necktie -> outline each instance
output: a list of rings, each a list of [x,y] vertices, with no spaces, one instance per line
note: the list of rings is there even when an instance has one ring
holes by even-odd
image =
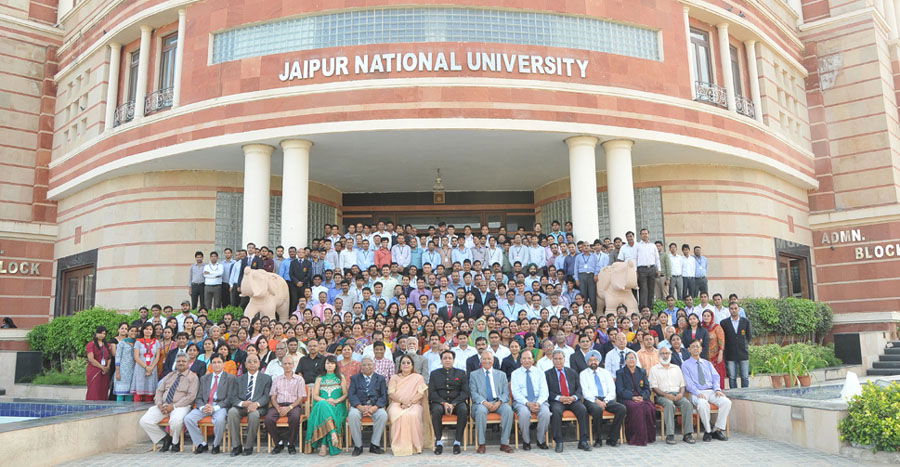
[[[559,370],[560,387],[561,395],[565,397],[570,396],[566,376],[564,370]]]
[[[594,371],[594,378],[598,393],[598,397],[596,398],[603,400],[604,398],[604,394],[600,378],[599,377],[597,371]]]
[[[213,404],[215,395],[218,387],[219,375],[215,375],[214,378],[214,382],[211,388],[208,398],[208,404],[211,405]]]
[[[701,387],[706,385],[706,380],[705,375],[699,359],[697,362],[698,382]]]
[[[175,393],[183,375],[182,374],[178,374],[177,378],[168,391],[166,395],[165,402],[166,404],[170,404],[173,402]]]
[[[487,400],[493,402],[495,399],[491,385],[490,372],[489,370],[485,370],[485,383],[487,394]]]
[[[527,398],[529,402],[536,402],[536,397],[532,380],[530,376],[530,368],[526,372],[526,380]]]
[[[620,367],[624,366],[625,356],[625,352],[620,350],[620,361],[619,365]]]
[[[366,376],[365,379],[365,392],[367,399],[367,401],[371,400],[370,387],[370,376]]]
[[[252,394],[254,383],[254,375],[249,375],[249,380],[246,392],[245,399],[246,400],[251,400],[252,398]]]

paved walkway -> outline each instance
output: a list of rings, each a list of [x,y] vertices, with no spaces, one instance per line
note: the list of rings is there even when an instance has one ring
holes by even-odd
[[[541,451],[534,448],[529,452],[519,450],[512,454],[501,453],[496,445],[489,445],[486,455],[475,455],[473,446],[456,457],[446,450],[442,456],[436,456],[429,450],[412,457],[396,458],[387,453],[383,455],[370,454],[367,450],[361,456],[354,458],[347,453],[325,459],[317,455],[288,455],[286,451],[278,455],[263,453],[248,456],[230,457],[226,452],[215,456],[207,453],[198,456],[188,452],[174,453],[151,452],[149,443],[140,444],[119,453],[106,454],[78,460],[68,465],[111,466],[169,464],[188,462],[192,465],[224,465],[247,466],[282,465],[288,462],[294,463],[336,466],[340,465],[371,466],[399,465],[434,466],[453,464],[457,466],[495,466],[500,465],[533,466],[557,466],[620,465],[632,467],[638,465],[696,465],[699,459],[719,459],[715,464],[732,466],[809,465],[860,465],[849,458],[829,455],[779,442],[733,433],[729,442],[714,441],[707,443],[667,445],[660,441],[645,447],[622,446],[611,448],[607,446],[588,452],[577,450],[575,443],[567,443],[565,452],[557,455],[553,450]]]

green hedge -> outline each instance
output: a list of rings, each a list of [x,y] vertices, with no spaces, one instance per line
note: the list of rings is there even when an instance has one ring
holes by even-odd
[[[812,340],[821,341],[832,328],[833,312],[827,304],[806,299],[791,298],[747,298],[740,300],[750,322],[754,336],[779,335],[777,336],[799,336],[806,340]],[[657,299],[654,304],[653,311],[658,312],[666,308],[666,302]],[[679,300],[677,306],[683,308],[685,304]]]
[[[55,318],[49,323],[36,326],[26,335],[32,350],[43,352],[45,360],[55,362],[55,366],[62,366],[64,362],[74,358],[85,357],[85,346],[92,339],[97,326],[105,326],[108,330],[108,340],[114,337],[121,322],[126,322],[130,323],[139,317],[138,311],[123,313],[100,307],[96,307],[78,312],[71,316],[66,316]],[[225,313],[232,312],[236,318],[243,316],[243,310],[239,307],[228,307],[209,311],[208,318],[215,322],[220,322]]]
[[[759,345],[753,345],[749,347],[749,359],[752,374],[763,374],[774,373],[769,366],[774,359],[783,355],[794,355],[800,357],[809,371],[821,368],[837,366],[842,364],[841,360],[836,357],[832,345],[825,346],[803,343],[790,344],[792,345],[782,346],[777,344]]]
[[[855,397],[849,402],[848,411],[848,416],[841,421],[838,426],[842,440],[871,448],[875,451],[884,451],[895,452],[900,450],[900,383],[894,382],[884,387],[873,384],[864,384],[862,394]]]
[[[62,370],[50,369],[36,376],[31,382],[32,384],[49,385],[65,385],[82,386],[86,385],[86,377],[87,359],[83,357],[79,357],[73,359],[65,360],[62,365]]]

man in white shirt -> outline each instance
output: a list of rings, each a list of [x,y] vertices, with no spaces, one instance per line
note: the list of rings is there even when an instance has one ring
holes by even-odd
[[[469,346],[468,339],[468,335],[464,332],[457,333],[458,345],[450,349],[455,354],[454,367],[467,372],[466,362],[469,358],[477,354],[477,350]]]
[[[605,357],[605,367],[615,379],[617,373],[625,364],[625,357],[630,353],[636,353],[635,351],[627,347],[627,337],[625,332],[621,332],[616,335],[614,343],[614,348],[608,352]],[[640,360],[637,358],[637,365],[640,366]]]
[[[691,252],[690,246],[686,244],[682,244],[682,281],[684,289],[682,299],[688,296],[696,296],[699,290],[695,290],[694,280],[694,276],[696,273],[696,261]]]
[[[218,263],[218,253],[214,251],[209,254],[210,262],[203,267],[204,287],[204,303],[208,310],[216,309],[222,307],[222,287],[224,268],[222,264]]]
[[[620,248],[617,260],[621,261],[636,260],[635,241],[635,237],[634,232],[628,231],[626,234],[626,239],[627,243]]]
[[[537,361],[536,365],[541,371],[545,373],[549,369],[553,368],[552,353],[555,348],[555,344],[549,339],[545,339],[541,344],[541,349],[544,355]]]
[[[649,240],[649,230],[645,228],[640,230],[641,241],[636,244],[633,248],[637,267],[637,272],[639,295],[639,308],[652,307],[656,282],[661,268],[660,260],[658,250],[655,244]]]
[[[287,353],[287,344],[284,342],[279,342],[275,349],[276,359],[269,362],[264,373],[273,378],[284,374],[284,371],[281,362],[284,357]]]
[[[490,343],[487,350],[493,353],[495,357],[495,359],[501,362],[508,356],[512,354],[508,348],[508,347],[502,345],[500,333],[496,330],[489,331],[489,341]]]
[[[682,297],[684,288],[683,282],[682,280],[684,256],[677,253],[677,244],[673,242],[668,245],[669,250],[668,255],[670,263],[671,278],[670,279],[668,294],[678,298]]]
[[[614,414],[614,419],[607,423],[608,427],[607,446],[617,446],[622,425],[624,421],[627,409],[624,405],[616,401],[616,388],[614,379],[607,369],[600,367],[601,355],[597,350],[591,350],[586,354],[588,367],[579,374],[579,378],[585,407],[592,418],[594,438],[594,447],[600,447],[602,443],[603,411]]]
[[[659,362],[649,372],[650,389],[654,392],[656,403],[663,407],[663,419],[667,444],[675,444],[675,410],[680,408],[682,419],[682,425],[683,441],[690,444],[694,444],[693,434],[693,406],[685,393],[685,382],[683,374],[679,367],[671,363],[672,354],[671,349],[665,347],[659,350]]]
[[[565,356],[565,360],[567,367],[571,356],[575,351],[572,347],[568,346],[566,342],[566,336],[562,332],[558,332],[555,336],[556,345],[554,350],[559,350],[563,352]]]
[[[513,371],[511,375],[511,390],[515,410],[518,414],[519,430],[522,434],[523,440],[523,448],[526,452],[531,449],[531,437],[530,432],[531,418],[536,416],[537,420],[536,438],[538,447],[543,450],[550,449],[544,441],[549,426],[551,415],[548,403],[549,393],[545,373],[534,366],[534,360],[531,352],[522,352],[520,359],[521,367]]]
[[[486,254],[486,258],[484,266],[489,267],[493,267],[494,264],[498,264],[502,267],[504,260],[504,253],[503,248],[498,246],[496,238],[492,236],[488,239],[489,245]]]
[[[340,261],[340,266],[345,273],[354,265],[358,265],[357,258],[357,252],[354,248],[354,240],[349,240],[345,242],[346,248],[341,251],[339,255]]]
[[[695,314],[700,318],[702,323],[702,313],[703,309],[699,306],[695,306],[692,295],[687,295],[684,299],[685,306],[684,309],[688,318],[691,314]]]

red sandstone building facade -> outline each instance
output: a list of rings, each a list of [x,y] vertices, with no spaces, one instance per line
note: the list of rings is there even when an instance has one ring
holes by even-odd
[[[648,227],[656,240],[702,245],[710,261],[709,290],[749,296],[801,296],[829,302],[835,310],[836,332],[895,331],[900,318],[900,178],[897,95],[899,5],[893,0],[795,0],[513,1],[415,2],[329,0],[320,2],[151,0],[130,2],[105,0],[0,1],[1,79],[0,127],[4,157],[0,161],[0,312],[26,328],[91,305],[128,309],[152,303],[176,303],[187,295],[186,276],[193,253],[246,243],[304,245],[327,223],[387,220],[423,226],[440,221],[493,228],[572,220],[578,238],[591,239]],[[430,191],[439,168],[447,191],[444,203],[436,205]]]

